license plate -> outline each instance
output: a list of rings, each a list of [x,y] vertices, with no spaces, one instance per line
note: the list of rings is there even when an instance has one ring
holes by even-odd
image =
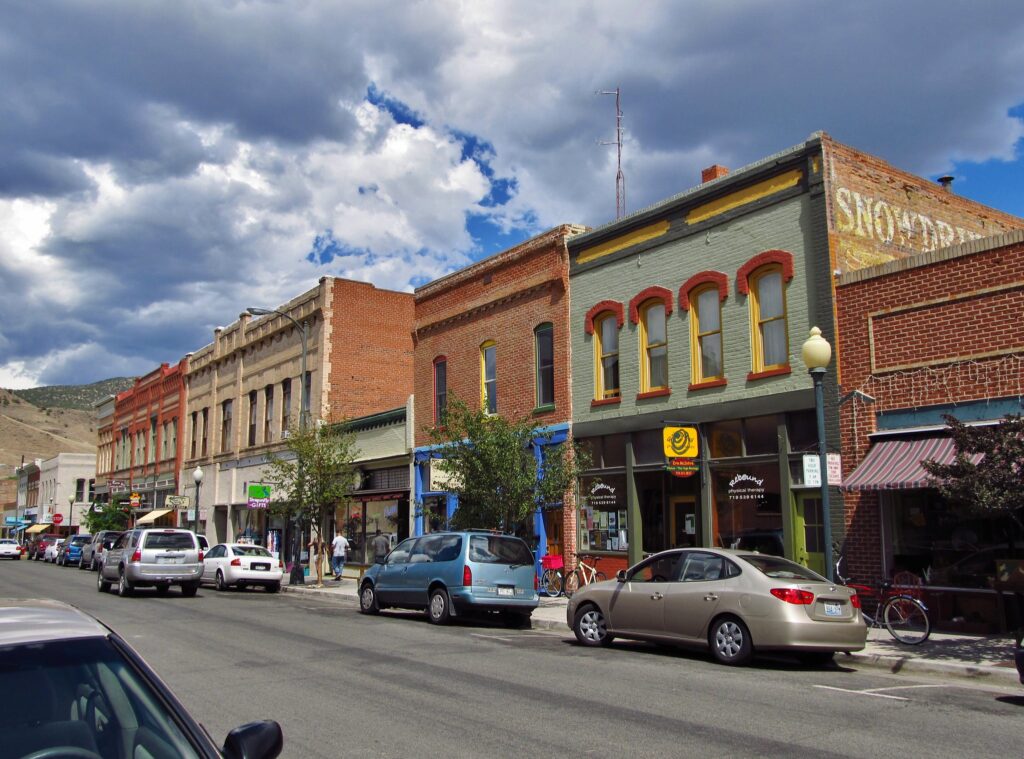
[[[182,563],[183,560],[175,557],[163,556],[156,557],[156,562],[159,564],[173,564]]]
[[[514,596],[514,588],[510,587],[497,587],[497,594],[500,596]]]
[[[842,608],[840,602],[825,602],[824,603],[825,616],[837,617],[842,615]]]
[[[251,565],[251,570],[262,571],[269,571],[270,565],[266,563],[255,563]]]

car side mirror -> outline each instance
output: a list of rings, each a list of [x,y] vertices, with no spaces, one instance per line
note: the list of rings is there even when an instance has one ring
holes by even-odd
[[[375,564],[379,564],[383,565],[386,561],[386,557],[384,556],[376,556],[374,560]]]
[[[626,570],[619,570],[616,574],[616,580],[621,583],[627,582],[627,575]]]
[[[265,720],[245,724],[234,729],[230,732],[224,742],[223,755],[229,759],[273,759],[279,755],[283,748],[283,732],[277,721]]]

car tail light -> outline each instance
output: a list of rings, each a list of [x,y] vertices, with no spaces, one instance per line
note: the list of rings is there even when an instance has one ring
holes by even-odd
[[[463,572],[463,585],[466,587],[472,587],[472,573],[471,569],[468,565],[464,565]]]
[[[134,552],[131,557],[130,562],[137,563],[141,562],[141,550],[137,549]]]
[[[861,609],[861,600],[856,592],[855,594],[851,596],[850,601],[852,607],[856,609]]]
[[[774,588],[769,591],[773,596],[785,602],[797,605],[808,605],[813,602],[814,596],[811,592],[804,590],[793,588]]]
[[[200,549],[198,552],[198,562],[203,562],[204,560],[204,552]]]
[[[279,558],[279,568],[283,570],[284,568],[284,564],[283,559]]]
[[[230,566],[239,567],[242,565],[240,558],[235,558],[230,562]]]

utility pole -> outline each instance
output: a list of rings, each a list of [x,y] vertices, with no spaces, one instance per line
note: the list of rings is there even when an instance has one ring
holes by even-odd
[[[616,197],[616,219],[620,218],[626,214],[626,200],[624,176],[622,169],[622,113],[620,105],[620,87],[613,90],[597,91],[601,95],[614,95],[616,110],[616,139],[612,141],[599,141],[600,145],[615,145],[617,150]]]

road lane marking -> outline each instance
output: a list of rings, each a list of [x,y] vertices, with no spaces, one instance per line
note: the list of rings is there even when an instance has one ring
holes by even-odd
[[[897,696],[869,691],[843,688],[833,686],[821,685],[815,685],[812,687],[858,695],[862,695],[887,699],[908,701],[909,699],[905,697]]]
[[[895,686],[881,688],[865,689],[861,692],[872,693],[892,690],[911,689],[934,688],[941,688],[952,687],[945,684],[921,684],[917,685]]]

